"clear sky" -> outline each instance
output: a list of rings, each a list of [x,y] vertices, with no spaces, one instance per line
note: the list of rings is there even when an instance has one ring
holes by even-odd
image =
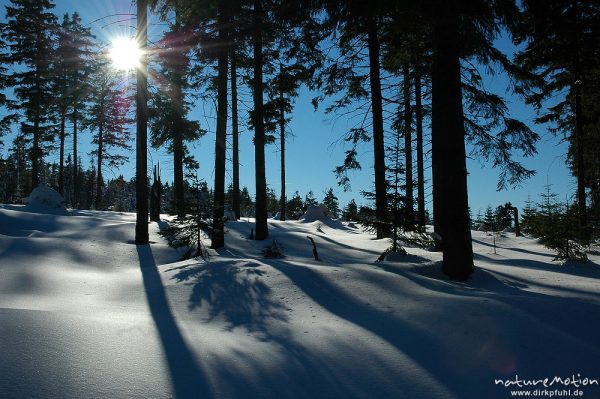
[[[294,136],[289,139],[286,149],[287,179],[287,192],[290,197],[297,189],[303,196],[309,190],[313,190],[318,199],[322,199],[325,190],[332,186],[342,205],[353,198],[359,203],[365,203],[359,191],[371,189],[373,178],[372,143],[367,143],[361,146],[360,158],[363,169],[350,174],[352,191],[345,192],[337,186],[333,170],[338,165],[342,163],[345,149],[339,142],[350,123],[343,119],[332,120],[332,116],[324,114],[321,109],[315,113],[309,100],[315,95],[302,88],[301,95],[295,100],[295,107],[289,127]],[[510,201],[521,208],[529,195],[534,201],[547,183],[553,184],[553,188],[562,198],[575,192],[575,181],[570,175],[565,165],[566,144],[542,126],[533,125],[535,113],[517,97],[507,91],[507,78],[501,75],[486,76],[486,89],[508,97],[511,115],[527,123],[541,136],[536,157],[523,160],[525,166],[537,171],[536,176],[526,181],[520,188],[497,192],[498,171],[477,160],[468,159],[470,205],[474,215],[489,204],[494,206]],[[118,16],[113,15],[135,13],[135,4],[129,0],[55,0],[55,11],[59,18],[66,12],[77,11],[102,42],[109,42],[114,36],[133,35],[135,23],[126,15]],[[193,145],[193,152],[200,163],[199,175],[212,187],[214,179],[214,121],[215,113],[212,104],[197,103],[190,118],[198,120],[210,132],[202,139]],[[253,193],[254,179],[254,148],[251,140],[252,132],[241,126],[242,132],[240,140],[241,186],[247,186]],[[267,182],[278,194],[280,190],[279,161],[279,145],[272,145],[267,148]],[[160,162],[164,181],[172,181],[172,163],[170,155],[163,151],[152,150],[149,155],[149,171],[153,163]],[[106,178],[123,174],[127,179],[134,175],[135,154],[131,152],[131,162],[118,171],[107,171]],[[149,29],[150,41],[159,40],[164,25],[153,17]],[[85,132],[80,137],[81,153],[90,151],[91,133]],[[498,46],[506,52],[512,51],[513,47],[507,39],[503,38],[498,41]],[[240,109],[240,121],[247,121],[247,105],[241,104]],[[228,161],[227,178],[230,182],[231,165]],[[52,154],[46,160],[58,159],[58,154]],[[0,4],[5,5],[8,0],[0,0]],[[240,89],[249,93],[249,88]],[[4,11],[0,11],[4,19]]]

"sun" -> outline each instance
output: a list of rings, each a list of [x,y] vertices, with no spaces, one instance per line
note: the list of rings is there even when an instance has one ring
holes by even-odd
[[[113,40],[110,51],[110,57],[115,68],[121,70],[132,70],[137,68],[140,64],[141,52],[135,40],[128,37],[118,37]]]

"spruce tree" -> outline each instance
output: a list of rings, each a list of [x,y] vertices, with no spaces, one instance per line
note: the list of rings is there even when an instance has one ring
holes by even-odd
[[[265,18],[263,6],[263,0],[253,0],[252,25],[252,44],[253,54],[252,61],[253,75],[252,86],[253,100],[252,123],[255,133],[254,137],[255,155],[255,176],[256,184],[255,239],[260,240],[266,239],[268,235],[267,214],[267,188],[265,166],[265,146],[266,142],[264,120],[264,100],[263,96],[264,92],[263,72],[264,62],[263,58],[264,30],[264,22]]]
[[[128,157],[119,151],[131,149],[129,126],[133,121],[130,115],[132,107],[131,97],[117,75],[110,70],[110,66],[105,63],[99,63],[90,80],[90,91],[88,97],[89,104],[83,126],[92,132],[92,143],[96,145],[95,149],[90,153],[97,159],[96,170],[96,182],[95,205],[96,209],[103,209],[106,205],[103,199],[104,177],[103,171],[105,166],[112,168],[121,166],[127,161]]]
[[[352,199],[346,206],[343,211],[342,214],[342,218],[347,221],[358,221],[359,216],[358,213],[358,207],[354,199]]]
[[[148,103],[148,57],[147,53],[148,43],[148,6],[146,0],[137,0],[136,4],[137,12],[137,28],[136,41],[141,51],[141,55],[140,64],[137,69],[136,74],[136,174],[135,178],[136,184],[136,214],[135,243],[138,245],[145,245],[149,243],[148,219],[148,190],[147,157]]]
[[[56,42],[57,22],[56,17],[50,10],[55,6],[48,0],[11,0],[10,4],[6,6],[6,14],[7,22],[2,27],[2,38],[6,43],[10,52],[10,58],[6,60],[15,66],[8,77],[15,94],[16,100],[10,108],[22,113],[21,130],[30,145],[29,150],[29,157],[31,161],[31,174],[30,189],[39,186],[41,167],[45,151],[45,144],[53,140],[52,130],[53,124],[51,110],[51,105],[54,100],[54,94],[52,88],[53,67],[52,63]]]
[[[318,202],[312,190],[309,190],[307,194],[306,193],[304,203],[305,209],[304,208],[305,212],[310,206],[313,206],[318,204]]]
[[[77,165],[79,161],[78,154],[78,134],[80,123],[84,120],[85,114],[86,102],[91,88],[89,84],[91,74],[93,69],[92,60],[94,43],[90,28],[83,27],[80,16],[75,12],[67,25],[66,33],[67,37],[66,59],[61,61],[66,65],[66,74],[68,81],[69,91],[68,100],[71,111],[69,116],[72,124],[73,154],[73,162]],[[80,190],[78,172],[76,167],[73,178],[75,203],[78,202]]]
[[[295,191],[293,195],[287,202],[287,208],[286,213],[289,219],[295,220],[299,219],[302,215],[304,211],[304,202],[298,191]]]
[[[339,216],[339,212],[340,212],[338,199],[335,195],[333,191],[333,188],[329,188],[325,193],[325,196],[322,202],[324,206],[328,209],[332,218],[338,218]]]
[[[571,148],[569,152],[572,170],[577,179],[577,197],[579,236],[589,240],[590,230],[587,214],[586,179],[586,142],[590,132],[586,127],[586,120],[590,118],[585,107],[586,97],[591,96],[594,91],[598,93],[597,77],[598,69],[598,21],[600,17],[600,4],[597,0],[589,1],[572,0],[568,1],[554,0],[542,2],[531,0],[525,0],[523,4],[523,21],[519,26],[517,40],[526,46],[515,58],[524,67],[539,74],[539,80],[525,82],[521,88],[528,102],[535,105],[542,115],[537,119],[538,123],[552,123],[554,133],[563,132],[568,135]],[[565,93],[558,102],[554,101],[555,96]],[[551,105],[544,109],[546,100],[551,100]],[[589,157],[597,157],[595,152]]]
[[[185,172],[186,160],[189,155],[187,144],[200,138],[206,132],[200,128],[199,122],[189,120],[188,116],[190,105],[186,99],[190,86],[189,77],[191,66],[191,50],[196,43],[192,29],[182,23],[181,11],[176,11],[174,19],[158,44],[157,59],[161,69],[158,73],[162,77],[156,91],[152,92],[150,113],[151,135],[151,143],[154,148],[162,148],[166,146],[168,151],[173,154],[173,194],[171,199],[173,203],[175,214],[179,217],[185,216]]]

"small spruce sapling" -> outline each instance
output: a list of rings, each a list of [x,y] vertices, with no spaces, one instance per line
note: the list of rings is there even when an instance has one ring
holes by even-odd
[[[265,258],[273,259],[278,258],[283,258],[284,256],[284,249],[282,245],[276,240],[278,239],[274,239],[271,243],[263,249],[262,253]]]
[[[202,238],[210,236],[212,233],[210,220],[206,220],[206,215],[210,213],[207,198],[204,198],[201,187],[203,183],[195,177],[195,202],[190,206],[191,215],[187,215],[183,217],[178,217],[171,222],[169,227],[160,233],[167,238],[169,245],[176,248],[185,247],[186,251],[182,256],[182,260],[197,257],[202,257],[206,261],[208,258],[208,252]]]

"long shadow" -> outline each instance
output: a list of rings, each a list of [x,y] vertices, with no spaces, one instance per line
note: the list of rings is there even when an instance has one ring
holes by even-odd
[[[352,387],[354,382],[327,359],[326,353],[304,345],[294,339],[293,332],[288,327],[289,318],[285,302],[273,297],[273,291],[261,279],[266,273],[258,263],[239,260],[191,265],[169,269],[178,272],[171,278],[178,282],[193,285],[188,304],[188,309],[205,308],[207,323],[218,317],[225,318],[227,332],[239,327],[253,334],[262,341],[270,344],[272,354],[284,352],[285,360],[275,370],[265,364],[257,353],[233,348],[227,357],[211,363],[211,372],[230,394],[226,397],[250,399],[292,399],[361,398],[398,397],[395,387],[382,386],[374,387]],[[329,346],[327,350],[334,352],[353,351],[349,343],[347,348]],[[250,366],[252,373],[247,373],[237,368],[240,363]],[[360,388],[368,390],[370,394],[355,392]],[[285,324],[273,324],[274,320]]]
[[[381,253],[373,250],[369,250],[360,248],[346,244],[344,244],[336,240],[322,234],[320,235],[314,235],[319,238],[323,240],[337,245],[343,248],[353,250],[359,252],[363,252],[366,254],[373,255],[374,257],[373,262]]]
[[[211,397],[211,389],[200,366],[195,359],[185,341],[173,317],[151,249],[149,245],[136,245],[148,304],[159,334],[169,368],[170,375],[176,398],[180,399],[206,397]]]
[[[597,264],[593,263],[591,261],[585,264],[571,264],[569,263],[562,265],[557,264],[550,267],[548,263],[529,259],[519,259],[509,258],[497,259],[480,254],[478,254],[478,258],[486,261],[492,263],[535,270],[551,272],[560,274],[564,274],[587,278],[594,279],[600,279],[600,269]]]
[[[470,283],[454,283],[450,281],[440,281],[434,278],[419,278],[417,274],[419,267],[415,267],[413,271],[387,268],[386,271],[404,277],[429,290],[440,291],[461,297],[479,297],[483,296],[503,303],[514,309],[518,309],[540,322],[591,346],[596,346],[597,332],[600,325],[596,320],[600,320],[600,306],[577,297],[563,297],[559,303],[554,296],[525,290],[532,282],[516,278],[508,274],[477,268],[473,278],[477,280],[476,286],[483,286],[482,288],[469,286]],[[566,289],[561,287],[560,290],[569,291],[581,295],[580,291]],[[503,281],[495,275],[501,276],[513,281]],[[588,328],[572,328],[572,326],[584,326]],[[423,276],[427,277],[432,273],[426,272]],[[430,265],[435,268],[439,265]]]
[[[497,243],[496,248],[511,251],[524,253],[539,256],[551,258],[553,258],[553,255],[551,254],[539,252],[525,249],[516,247],[503,247]],[[484,241],[479,240],[475,239],[472,239],[472,241],[480,245],[486,246],[492,248],[494,244],[487,243]]]
[[[259,278],[266,273],[258,268],[259,264],[250,262],[243,262],[243,264],[233,264],[226,262],[218,262],[193,265],[181,269],[171,278],[181,282],[191,282],[193,286],[188,305],[189,310],[203,307],[207,308],[207,321],[211,321],[220,315],[224,316],[228,324],[228,329],[231,330],[239,326],[244,326],[250,331],[267,332],[266,322],[270,320],[288,321],[285,313],[286,307],[280,302],[273,299],[271,289]]]
[[[444,355],[439,343],[425,331],[417,328],[397,318],[392,317],[387,313],[370,306],[345,293],[329,282],[316,272],[301,266],[296,266],[283,261],[275,261],[270,263],[275,268],[288,277],[293,283],[318,304],[337,316],[342,318],[373,333],[385,340],[409,357],[426,370],[439,382],[458,397],[465,393],[465,389],[461,385],[459,376],[460,372],[445,367]],[[473,378],[478,379],[474,373]]]

